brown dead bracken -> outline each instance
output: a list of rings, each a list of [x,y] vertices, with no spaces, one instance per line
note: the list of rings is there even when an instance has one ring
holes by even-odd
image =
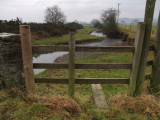
[[[121,96],[116,96],[111,99],[110,100],[111,103],[116,106],[121,108],[127,112],[130,113],[136,113],[145,114],[153,116],[157,116],[160,112],[160,102],[157,100],[156,99],[154,96],[148,95],[142,95],[138,97]]]
[[[43,104],[47,106],[45,107],[48,107],[52,109],[60,111],[64,111],[64,110],[68,112],[73,116],[79,116],[82,111],[78,104],[73,100],[69,98],[65,97],[58,96],[50,97],[51,98],[36,96],[28,96],[28,99],[32,102],[40,102],[45,103]]]

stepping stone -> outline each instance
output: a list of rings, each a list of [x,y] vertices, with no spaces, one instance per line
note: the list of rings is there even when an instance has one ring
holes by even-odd
[[[92,84],[91,87],[92,85],[93,96],[94,102],[97,108],[100,109],[107,109],[108,107],[106,100],[106,98],[102,89],[102,88],[101,84]]]

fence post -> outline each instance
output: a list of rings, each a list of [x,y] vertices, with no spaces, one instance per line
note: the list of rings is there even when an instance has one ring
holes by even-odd
[[[135,96],[133,95],[136,87],[136,82],[138,74],[138,70],[139,68],[141,55],[143,43],[145,30],[145,24],[143,23],[138,23],[137,27],[137,31],[135,41],[135,46],[134,44],[135,48],[133,60],[132,69],[130,79],[128,94],[130,96]]]
[[[159,91],[160,93],[160,75],[159,77],[160,73],[160,14],[159,12],[159,16],[157,28],[158,28],[157,30],[156,43],[155,48],[154,59],[152,73],[152,77],[150,83],[150,92],[156,94],[160,94]]]
[[[33,70],[32,55],[32,51],[31,36],[30,26],[28,25],[20,25],[20,30],[21,42],[22,50],[23,64],[24,72],[25,80],[26,88],[28,93],[33,93],[35,90],[35,83]]]
[[[151,34],[152,24],[154,12],[155,4],[156,0],[147,0],[145,13],[145,17],[144,21],[146,25],[144,40],[143,42],[142,53],[140,61],[140,65],[139,69],[138,74],[136,85],[136,88],[134,94],[136,96],[141,95],[144,81],[145,77],[145,74],[147,59],[149,49]]]
[[[70,33],[69,49],[69,96],[73,98],[74,96],[75,87],[74,89],[75,82],[75,34],[74,33]]]

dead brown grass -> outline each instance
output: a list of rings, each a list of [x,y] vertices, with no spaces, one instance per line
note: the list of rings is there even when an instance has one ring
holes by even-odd
[[[158,101],[157,100],[154,96],[148,95],[142,95],[138,97],[121,96],[114,96],[114,97],[110,99],[110,102],[117,107],[121,108],[127,112],[130,113],[139,113],[145,115],[150,115],[154,117],[156,117],[160,112],[160,102]]]
[[[60,96],[49,97],[51,98],[45,97],[35,96],[31,95],[33,96],[28,96],[28,99],[32,102],[40,102],[44,103],[45,106],[54,110],[61,111],[65,111],[69,112],[72,116],[79,116],[82,111],[78,104],[73,100],[69,98]]]

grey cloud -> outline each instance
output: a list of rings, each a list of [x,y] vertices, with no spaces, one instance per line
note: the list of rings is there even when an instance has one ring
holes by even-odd
[[[20,17],[25,21],[43,22],[44,18],[44,11],[48,6],[57,5],[63,10],[67,17],[68,22],[69,21],[77,20],[84,21],[91,21],[92,19],[99,18],[101,12],[104,10],[112,7],[117,9],[117,3],[121,3],[120,7],[120,11],[121,11],[120,17],[124,17],[135,18],[144,17],[145,7],[146,0],[98,0],[50,0],[0,0],[0,19],[5,19],[9,20],[13,18]],[[160,1],[158,0],[157,1],[155,11],[155,15],[156,19],[158,17],[158,13],[160,9]]]

